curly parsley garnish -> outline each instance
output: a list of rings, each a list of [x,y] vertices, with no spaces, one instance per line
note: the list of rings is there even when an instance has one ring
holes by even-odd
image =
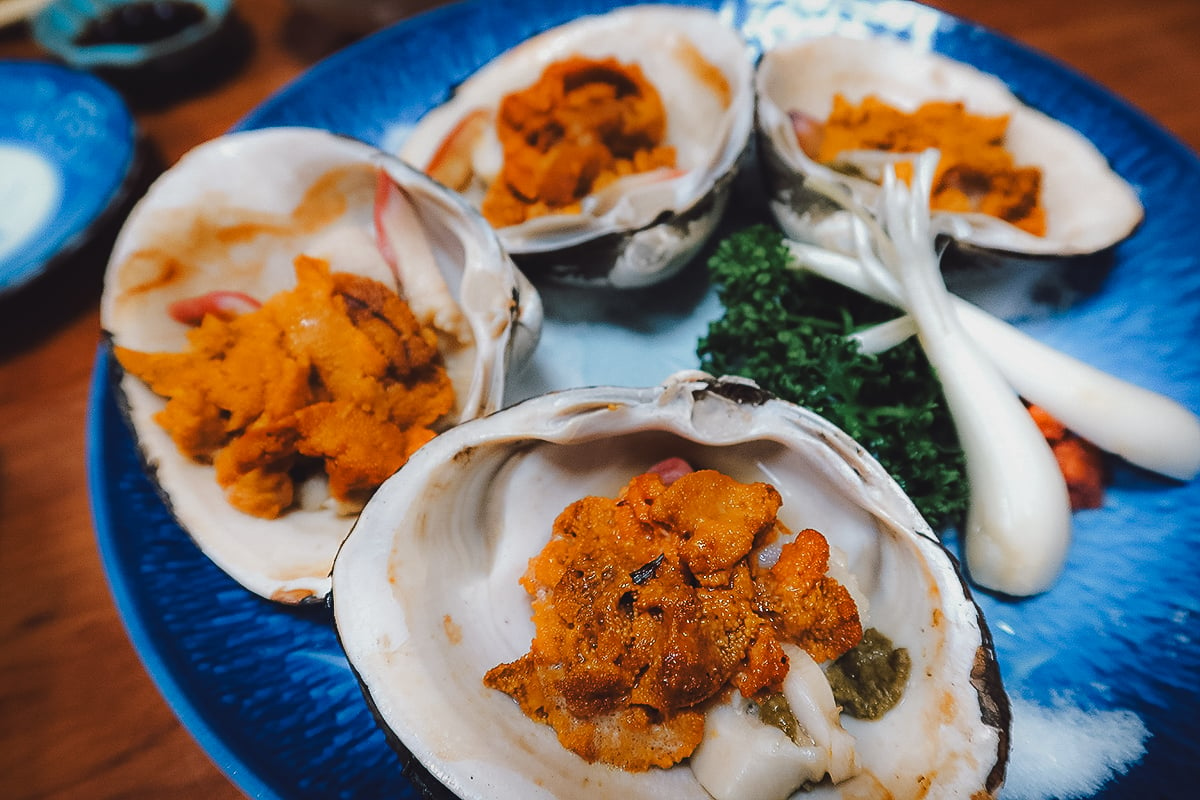
[[[716,375],[730,374],[748,377],[773,394],[806,407],[825,417],[863,445],[894,477],[936,531],[961,523],[967,507],[968,493],[964,458],[939,384],[919,345],[912,339],[879,355],[864,355],[844,336],[858,329],[895,317],[899,312],[834,283],[788,267],[789,256],[780,232],[763,224],[734,233],[721,242],[707,264],[725,311],[697,344],[702,369]]]

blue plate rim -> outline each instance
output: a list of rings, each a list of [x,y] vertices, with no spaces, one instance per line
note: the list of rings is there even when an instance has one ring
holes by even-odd
[[[113,362],[109,344],[103,341],[97,349],[88,397],[87,433],[85,443],[86,473],[93,523],[97,531],[97,549],[104,568],[105,578],[123,625],[145,670],[185,729],[232,782],[249,795],[258,798],[280,797],[230,748],[210,724],[204,712],[170,666],[160,638],[154,635],[151,622],[141,611],[141,603],[133,580],[126,572],[126,561],[122,556],[118,535],[108,527],[112,514],[109,494],[101,488],[106,485],[106,460],[98,455],[107,451],[109,431],[99,410],[108,402],[113,402]]]

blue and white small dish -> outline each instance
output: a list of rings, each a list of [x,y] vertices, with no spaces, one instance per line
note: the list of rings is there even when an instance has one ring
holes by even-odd
[[[137,155],[136,123],[118,92],[88,73],[53,64],[33,61],[0,61],[0,299],[44,273],[54,261],[78,250],[105,221],[123,207]]]
[[[232,0],[54,0],[31,19],[32,34],[38,44],[68,65],[88,70],[109,71],[132,71],[147,67],[174,69],[195,61],[221,33],[232,8]]]

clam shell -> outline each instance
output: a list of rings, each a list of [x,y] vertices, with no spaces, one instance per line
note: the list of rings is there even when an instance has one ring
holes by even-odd
[[[524,654],[533,635],[529,599],[517,580],[549,537],[554,519],[568,504],[588,494],[613,495],[631,476],[672,455],[744,480],[768,480],[782,492],[781,520],[792,529],[815,527],[846,553],[849,568],[868,599],[872,624],[909,651],[913,661],[910,682],[900,703],[877,722],[842,719],[856,739],[864,774],[837,787],[825,782],[813,788],[813,796],[969,797],[999,788],[1008,749],[1008,708],[986,626],[954,563],[897,485],[862,448],[819,416],[768,396],[750,382],[680,372],[656,388],[585,388],[544,395],[450,430],[419,451],[371,500],[335,562],[332,597],[338,634],[378,718],[397,744],[450,792],[462,798],[709,798],[686,766],[635,774],[584,761],[561,747],[551,729],[528,720],[509,697],[482,685],[486,670]]]
[[[380,168],[408,195],[446,285],[470,328],[469,344],[446,358],[460,402],[451,424],[492,412],[501,405],[507,372],[532,352],[541,327],[539,295],[505,255],[489,226],[457,197],[402,162],[363,143],[314,129],[279,128],[225,135],[194,148],[153,184],[123,226],[110,258],[101,301],[101,325],[115,345],[146,351],[183,350],[189,327],[173,319],[168,310],[173,302],[221,290],[242,292],[261,301],[296,284],[292,260],[301,253],[329,259],[332,269],[365,274],[403,290],[380,254],[373,231],[376,179]],[[228,505],[210,467],[185,458],[152,416],[166,403],[132,375],[119,374],[119,394],[147,466],[176,519],[213,561],[250,591],[287,604],[325,598],[333,556],[355,519],[326,504],[300,507],[270,521],[249,516]]]
[[[1066,305],[1087,289],[1097,288],[1106,264],[1098,255],[1131,234],[1144,214],[1135,189],[1113,171],[1102,153],[1078,131],[1022,103],[1001,80],[968,65],[899,40],[882,37],[869,39],[829,36],[784,43],[765,52],[756,71],[757,112],[763,163],[769,186],[771,212],[789,237],[853,253],[849,215],[805,185],[811,177],[844,185],[858,202],[873,209],[879,189],[874,182],[838,172],[809,158],[798,143],[788,112],[800,112],[817,121],[827,120],[836,92],[855,102],[872,93],[895,107],[910,111],[928,100],[962,101],[971,113],[1011,116],[1005,144],[1017,164],[1040,168],[1047,225],[1046,236],[1035,236],[993,216],[934,211],[934,222],[957,246],[948,259],[966,274],[947,274],[948,284],[1002,316],[1012,317],[1030,309],[1030,298],[1040,295],[1051,305]]]
[[[534,83],[549,64],[574,54],[638,64],[660,93],[667,111],[666,144],[676,146],[681,176],[650,182],[631,176],[584,200],[583,213],[541,217],[497,231],[505,247],[528,274],[577,285],[642,286],[665,280],[684,266],[713,232],[723,212],[753,128],[753,69],[748,46],[739,33],[710,10],[653,5],[624,8],[606,14],[582,17],[539,34],[491,60],[458,87],[451,99],[427,113],[416,125],[400,149],[400,156],[423,170],[468,115],[485,112],[491,120],[502,96]],[[722,104],[712,78],[697,62],[696,52],[719,70],[730,91],[727,106]],[[490,124],[479,148],[494,153],[493,166],[499,168],[499,145]],[[467,193],[473,204],[482,202],[482,192]]]

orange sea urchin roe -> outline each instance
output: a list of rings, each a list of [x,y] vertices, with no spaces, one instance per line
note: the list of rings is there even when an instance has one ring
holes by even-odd
[[[1067,429],[1061,422],[1039,406],[1028,403],[1028,411],[1050,446],[1066,482],[1072,511],[1102,507],[1105,490],[1105,474],[1103,453],[1096,445]]]
[[[575,56],[549,65],[535,84],[504,97],[498,107],[497,130],[504,157],[501,174],[490,186],[481,208],[484,215],[496,227],[518,224],[530,218],[554,212],[578,212],[580,199],[625,175],[676,165],[674,148],[661,145],[666,129],[666,113],[659,94],[636,64],[622,64],[614,59],[591,59]]]
[[[294,261],[298,286],[267,299],[258,310],[225,319],[209,313],[189,334],[189,349],[179,353],[150,353],[115,347],[119,364],[169,401],[154,419],[166,429],[184,456],[214,464],[218,481],[231,505],[251,515],[273,519],[294,503],[294,475],[309,465],[322,465],[328,476],[331,496],[354,505],[406,462],[411,453],[435,435],[430,426],[454,406],[454,393],[439,356],[433,331],[421,327],[401,297],[378,281],[346,273],[331,273],[325,261],[301,256]]]
[[[931,208],[956,212],[979,212],[1000,218],[1034,235],[1045,235],[1045,211],[1040,202],[1041,172],[1035,167],[1018,167],[1004,145],[1009,116],[985,116],[968,113],[961,102],[927,102],[910,114],[898,110],[871,95],[855,106],[839,94],[835,96],[833,110],[815,138],[819,143],[810,156],[822,163],[834,163],[845,150],[878,150],[892,152],[917,152],[937,147],[941,155],[934,179]],[[912,175],[908,165],[898,165],[897,174],[906,180]],[[807,151],[814,143],[805,140]]]
[[[488,671],[484,684],[511,695],[530,718],[554,727],[561,744],[590,762],[599,761],[632,771],[671,766],[691,754],[703,736],[705,706],[735,687],[746,697],[780,689],[789,665],[780,643],[795,642],[819,660],[837,657],[860,641],[862,630],[856,607],[846,588],[827,576],[829,547],[821,533],[807,529],[783,547],[779,562],[771,568],[757,566],[754,550],[775,537],[781,497],[768,483],[744,484],[713,470],[685,474],[667,486],[652,472],[633,478],[616,499],[589,496],[569,506],[556,520],[551,540],[530,563],[522,583],[531,596],[536,633],[526,656]]]

